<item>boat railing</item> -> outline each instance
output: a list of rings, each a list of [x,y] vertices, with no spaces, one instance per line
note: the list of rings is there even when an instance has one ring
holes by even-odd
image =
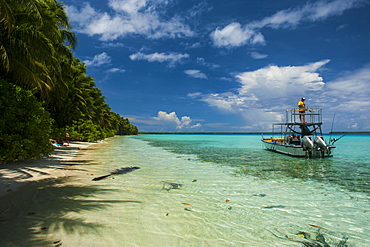
[[[286,110],[286,123],[295,124],[322,124],[322,108],[309,108],[304,111],[305,112],[300,112],[298,108],[294,108]],[[306,121],[302,121],[302,116],[304,116],[305,120]]]

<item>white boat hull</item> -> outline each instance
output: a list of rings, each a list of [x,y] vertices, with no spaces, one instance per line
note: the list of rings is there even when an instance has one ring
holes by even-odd
[[[266,149],[275,152],[292,156],[299,157],[310,157],[314,158],[323,157],[329,157],[333,156],[334,146],[328,146],[328,151],[323,151],[322,149],[318,149],[304,150],[302,146],[298,145],[290,145],[263,139],[262,141]]]
[[[329,141],[330,145],[325,141],[322,132],[322,108],[311,108],[306,112],[304,114],[306,118],[304,122],[302,121],[300,112],[298,108],[294,108],[286,110],[285,122],[281,123],[276,123],[272,125],[272,136],[269,138],[262,138],[265,148],[268,150],[292,156],[299,157],[315,158],[324,157],[331,157],[335,148],[332,144],[336,141]]]

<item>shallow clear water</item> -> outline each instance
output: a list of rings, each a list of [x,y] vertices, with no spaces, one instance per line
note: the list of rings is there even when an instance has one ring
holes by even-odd
[[[347,135],[338,142],[334,157],[326,159],[304,159],[275,154],[263,149],[260,141],[261,135],[167,135],[163,136],[157,135],[148,135],[139,137],[139,138],[149,142],[151,146],[161,147],[172,152],[180,154],[195,154],[199,160],[213,162],[219,164],[235,167],[235,172],[240,175],[251,176],[262,179],[278,179],[293,178],[308,179],[340,185],[349,190],[370,193],[370,136],[362,135]],[[326,136],[327,140],[331,137]]]
[[[52,181],[42,186],[38,183],[37,192],[23,210],[39,212],[28,224],[46,225],[50,231],[31,234],[28,243],[37,244],[48,239],[66,246],[303,246],[309,242],[319,244],[314,239],[323,237],[329,246],[370,246],[370,208],[369,193],[370,171],[369,152],[370,136],[347,136],[338,141],[335,155],[331,158],[310,160],[285,156],[267,151],[262,148],[259,135],[141,135],[113,138],[102,144],[94,146],[78,159],[88,159],[88,163],[75,162],[81,170],[78,177],[58,183]],[[129,166],[137,166],[141,168],[126,174],[115,175],[99,181],[91,181],[95,177],[108,174],[116,169]],[[39,206],[50,205],[41,215]]]
[[[134,205],[126,214],[130,214],[134,219],[128,220],[133,238],[126,237],[121,240],[136,246],[145,246],[150,243],[155,246],[302,246],[305,239],[298,236],[299,232],[308,233],[311,240],[323,235],[329,245],[335,246],[345,239],[348,246],[370,246],[370,227],[368,223],[370,214],[369,193],[370,171],[369,136],[345,136],[338,143],[334,158],[309,160],[285,156],[267,151],[262,148],[259,135],[141,135],[136,137],[126,137],[114,139],[105,147],[99,148],[99,161],[106,160],[108,155],[110,164],[116,166],[138,166],[142,168],[127,175],[117,176],[112,180],[105,182],[117,184],[117,179],[131,186],[132,192],[129,199],[141,201],[140,206]],[[173,188],[170,183],[182,184],[180,188]]]

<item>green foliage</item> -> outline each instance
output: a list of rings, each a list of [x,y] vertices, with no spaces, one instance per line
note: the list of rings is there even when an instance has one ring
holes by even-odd
[[[71,50],[76,44],[75,34],[70,31],[70,25],[62,3],[57,0],[28,0],[6,1],[0,0],[0,71],[1,89],[0,108],[2,116],[0,123],[0,163],[11,160],[38,157],[49,154],[52,149],[48,139],[63,139],[65,136],[64,132],[69,132],[72,140],[93,141],[100,140],[118,134],[122,135],[137,134],[139,130],[126,119],[113,112],[106,102],[101,90],[96,87],[94,79],[87,75],[85,65],[74,57]]]
[[[119,121],[117,128],[108,128],[101,126],[103,125],[94,124],[92,120],[88,120],[80,119],[78,121],[74,121],[72,125],[66,127],[64,130],[59,132],[59,137],[64,136],[64,131],[70,134],[72,140],[88,141],[89,142],[101,140],[115,135],[138,135],[138,130],[136,126],[130,124],[129,120],[121,117],[117,114],[118,118],[117,121]]]
[[[61,87],[57,90],[50,91],[50,98],[45,102],[46,109],[50,112],[52,117],[55,121],[55,128],[59,130],[53,138],[58,139],[63,138],[64,132],[70,133],[71,140],[92,141],[101,140],[114,135],[129,135],[138,134],[138,130],[135,126],[131,125],[128,119],[123,118],[118,114],[114,113],[105,101],[105,98],[102,94],[100,89],[96,88],[94,79],[85,74],[86,70],[85,65],[76,58],[73,58],[72,69],[73,73],[70,74],[70,80],[67,82],[68,88]]]
[[[0,71],[6,78],[10,78],[13,83],[27,89],[38,89],[43,96],[57,83],[62,83],[63,74],[66,68],[62,66],[61,61],[69,60],[73,57],[70,48],[64,45],[67,43],[74,47],[76,43],[75,34],[70,31],[70,24],[62,4],[56,0],[18,0],[16,1],[0,1]]]
[[[137,135],[138,133],[138,128],[130,123],[128,119],[126,118],[120,117],[119,122],[118,130],[116,134],[119,135]]]
[[[5,80],[0,80],[0,111],[2,116],[0,119],[0,163],[4,163],[8,161],[19,159],[39,158],[43,155],[49,155],[53,149],[49,141],[49,135],[51,128],[52,120],[33,94],[19,87],[6,82]]]
[[[95,124],[90,120],[84,120],[80,119],[79,121],[75,121],[72,125],[73,126],[68,126],[67,125],[66,130],[70,135],[72,140],[77,140],[86,141],[90,142],[104,139],[105,138],[110,136],[103,132],[103,130],[100,126]]]

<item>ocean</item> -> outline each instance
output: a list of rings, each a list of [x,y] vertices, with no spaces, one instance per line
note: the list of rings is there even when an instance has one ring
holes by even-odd
[[[331,246],[370,246],[370,199],[370,136],[362,135],[348,135],[339,140],[333,157],[322,159],[308,159],[291,157],[263,150],[260,135],[140,135],[110,139],[108,145],[100,146],[92,156],[97,162],[105,164],[106,173],[116,167],[136,166],[141,168],[129,174],[119,175],[105,182],[114,187],[119,184],[129,200],[141,202],[127,207],[130,211],[122,213],[129,219],[130,233],[121,240],[133,246],[303,246],[305,242],[318,243],[316,239],[325,238],[324,242]],[[125,225],[126,217],[121,224]]]
[[[33,199],[39,205],[47,202],[56,213],[49,219],[48,228],[54,230],[33,236],[31,244],[48,238],[61,246],[326,246],[370,246],[370,135],[346,135],[336,143],[334,157],[320,159],[295,158],[264,150],[260,135],[147,135],[114,137],[81,153],[76,159],[81,175],[63,183],[49,182],[47,191],[41,189]],[[93,178],[108,174],[122,167],[140,167],[124,174],[115,174],[93,182]]]

